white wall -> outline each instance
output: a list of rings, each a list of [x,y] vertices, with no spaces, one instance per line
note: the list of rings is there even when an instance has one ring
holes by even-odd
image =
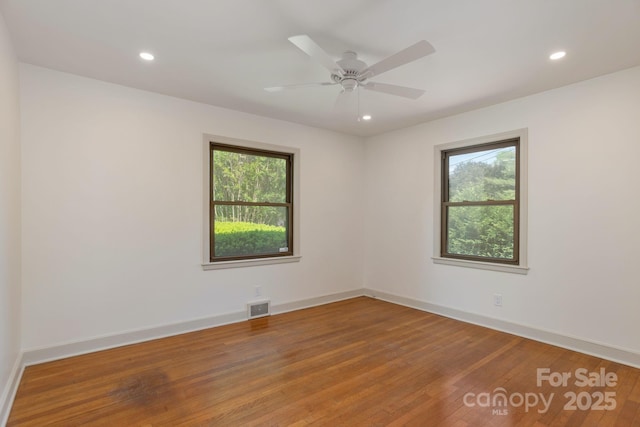
[[[499,105],[375,137],[364,141],[335,133],[190,102],[31,66],[21,65],[23,225],[23,349],[31,349],[243,310],[245,302],[253,297],[253,285],[262,285],[274,305],[363,287],[386,292],[640,353],[640,336],[632,330],[640,321],[640,287],[632,269],[640,253],[637,241],[640,236],[640,203],[634,192],[640,176],[636,161],[640,156],[640,67]],[[526,276],[433,264],[433,145],[522,128],[529,128],[529,272]],[[202,133],[217,134],[301,148],[302,163],[302,263],[205,272],[201,270]],[[492,294],[503,294],[504,307],[493,307]]]
[[[16,362],[20,349],[20,201],[20,165],[18,83],[18,64],[9,37],[4,19],[0,13],[0,423],[2,418],[2,408],[4,393],[7,388],[11,370]]]
[[[23,347],[27,350],[160,325],[244,310],[246,302],[253,298],[255,285],[263,285],[263,294],[277,304],[362,288],[364,143],[361,139],[137,90],[28,65],[20,65],[23,151],[23,282],[24,306]],[[301,149],[301,247],[303,259],[298,263],[202,272],[202,133],[297,147]]]
[[[365,286],[377,290],[558,333],[640,352],[640,334],[636,333],[640,320],[640,282],[636,268],[640,255],[640,200],[637,189],[640,178],[640,67],[624,71],[495,106],[401,130],[369,139],[366,148]],[[528,276],[433,264],[433,209],[434,205],[433,150],[434,145],[527,127],[529,131],[529,272]],[[493,293],[503,294],[503,308],[493,307]]]

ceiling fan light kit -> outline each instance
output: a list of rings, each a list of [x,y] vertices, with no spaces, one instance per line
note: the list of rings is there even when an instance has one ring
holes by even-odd
[[[425,91],[420,89],[406,87],[369,81],[371,78],[429,55],[435,52],[433,46],[426,41],[422,40],[403,50],[370,66],[359,59],[356,52],[350,51],[343,52],[342,59],[336,61],[307,35],[299,35],[288,38],[288,40],[330,72],[330,81],[324,82],[279,86],[265,88],[266,91],[273,92],[289,89],[320,86],[331,86],[338,85],[342,88],[339,97],[347,95],[359,88],[388,94],[411,99],[416,99],[423,95]]]

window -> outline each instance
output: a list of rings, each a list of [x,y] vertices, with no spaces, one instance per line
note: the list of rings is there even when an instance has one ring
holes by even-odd
[[[526,132],[521,131],[513,133],[443,145],[435,148],[439,163],[437,181],[440,187],[437,191],[439,198],[437,219],[439,237],[436,262],[474,267],[526,273],[526,181],[523,172],[523,152],[526,153]],[[500,265],[504,267],[494,268],[490,265]]]
[[[289,153],[209,141],[209,262],[248,260],[264,258],[292,256],[294,248],[294,205],[293,179],[294,153]]]

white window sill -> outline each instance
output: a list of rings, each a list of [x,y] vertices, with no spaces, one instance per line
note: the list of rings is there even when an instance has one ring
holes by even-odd
[[[505,272],[526,275],[529,269],[528,267],[512,265],[492,263],[457,259],[436,257],[432,257],[433,262],[436,264],[440,264],[487,270]]]
[[[203,271],[233,268],[247,267],[268,265],[299,262],[302,257],[301,255],[293,255],[293,256],[265,258],[261,258],[245,260],[221,261],[217,262],[203,263],[202,265]]]

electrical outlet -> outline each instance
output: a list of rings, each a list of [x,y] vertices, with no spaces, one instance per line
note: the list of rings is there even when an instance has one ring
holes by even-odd
[[[262,286],[258,285],[257,285],[254,287],[255,295],[253,296],[258,297],[262,296]]]
[[[497,306],[502,306],[503,304],[502,295],[500,294],[495,294],[493,295],[494,299],[494,305]]]

